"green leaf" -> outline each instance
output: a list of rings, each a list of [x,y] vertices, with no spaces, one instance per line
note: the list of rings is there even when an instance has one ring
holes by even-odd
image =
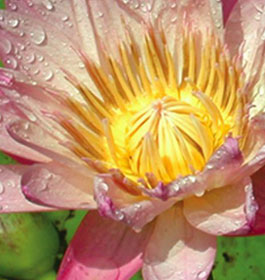
[[[77,210],[72,212],[70,216],[66,221],[65,223],[66,237],[66,241],[68,244],[71,240],[79,225],[84,217],[87,213],[87,211],[83,210]]]
[[[60,211],[44,212],[43,215],[44,215],[55,225],[58,230],[63,230],[65,223],[70,214],[70,211],[68,210],[64,210]]]
[[[134,275],[131,279],[132,280],[143,280],[143,278],[140,270],[139,272]]]
[[[216,280],[224,279],[229,280],[239,279],[242,280],[259,280],[264,279],[265,275],[264,256],[265,236],[259,236],[255,237],[242,237],[236,238],[222,237],[218,238],[218,247],[216,263],[215,268],[213,271],[213,279]]]
[[[0,153],[0,164],[11,164],[16,162],[10,157],[1,152]]]
[[[5,1],[4,0],[0,0],[0,9],[4,9],[5,7]]]

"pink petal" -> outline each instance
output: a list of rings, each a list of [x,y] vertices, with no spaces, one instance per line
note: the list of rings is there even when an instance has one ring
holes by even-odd
[[[73,7],[71,1],[62,1],[55,3],[32,1],[31,4],[26,1],[9,0],[7,3],[8,10],[0,11],[0,15],[4,18],[0,23],[1,28],[0,33],[0,56],[6,67],[20,71],[28,76],[34,81],[46,86],[50,86],[66,90],[73,90],[72,86],[65,78],[64,69],[75,75],[86,84],[91,86],[90,78],[84,68],[80,59],[75,50],[80,49],[80,41],[75,19],[73,15]],[[17,8],[12,10],[13,6]]]
[[[254,225],[253,223],[252,229],[250,233],[251,235],[264,234],[265,232],[265,167],[261,169],[252,176],[253,188],[254,192],[254,196],[257,202],[258,206],[258,210],[256,214],[255,221]]]
[[[99,211],[103,216],[109,217],[117,221],[121,221],[131,226],[136,230],[141,230],[143,226],[150,222],[158,215],[173,205],[176,201],[172,199],[165,201],[155,198],[151,198],[137,194],[128,193],[125,189],[121,188],[121,183],[116,181],[113,175],[107,174],[103,174],[105,175],[100,175],[96,178],[94,191],[95,193],[95,199],[98,205]]]
[[[54,208],[45,207],[33,204],[26,199],[22,193],[21,188],[21,178],[23,174],[27,170],[27,166],[17,165],[1,165],[0,168],[0,213],[24,212],[52,211],[57,210]]]
[[[144,257],[143,274],[145,280],[173,280],[180,279],[191,280],[206,279],[209,274],[215,258],[216,239],[215,237],[204,233],[192,227],[185,219],[183,215],[181,205],[172,208],[158,217],[153,233],[146,249]]]
[[[228,46],[230,53],[233,55],[237,54],[240,46],[243,42],[242,49],[243,63],[245,63],[245,72],[247,76],[247,80],[249,80],[249,77],[255,75],[260,74],[260,68],[262,68],[264,64],[264,42],[263,37],[265,25],[265,15],[263,11],[264,1],[262,0],[238,0],[235,5],[226,23],[225,34],[225,40]],[[231,1],[232,3],[235,1]]]
[[[79,172],[59,163],[52,162],[44,165],[35,165],[30,168],[23,174],[22,181],[22,189],[25,196],[31,201],[42,205],[53,206],[64,209],[93,209],[97,207],[93,199],[92,189],[93,185],[93,176],[91,175],[89,170],[87,170],[87,176],[85,176]]]
[[[136,233],[125,225],[99,216],[95,210],[87,214],[80,226],[68,248],[58,274],[58,280],[74,279],[83,280],[87,279],[114,280],[127,280],[137,272],[141,268],[143,252],[149,237],[152,230],[152,226],[148,226],[141,233]]]
[[[189,223],[198,229],[210,234],[216,235],[233,234],[239,235],[248,233],[251,229],[254,221],[255,215],[257,209],[252,192],[252,186],[251,181],[248,177],[236,184],[207,192],[201,197],[194,197],[184,200],[184,214]]]

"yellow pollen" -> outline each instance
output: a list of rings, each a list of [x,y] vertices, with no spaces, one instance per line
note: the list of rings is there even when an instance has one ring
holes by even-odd
[[[146,187],[154,188],[160,181],[167,183],[181,176],[192,174],[203,169],[205,165],[214,152],[223,144],[227,135],[242,136],[247,128],[248,119],[241,117],[246,114],[245,108],[248,101],[242,93],[245,84],[238,56],[234,65],[226,49],[213,34],[202,34],[187,27],[183,32],[183,44],[177,45],[173,55],[166,43],[166,38],[161,30],[160,36],[154,36],[154,32],[151,27],[146,33],[142,48],[138,48],[132,35],[128,32],[126,41],[120,43],[119,50],[120,60],[105,55],[107,70],[84,57],[85,65],[101,96],[100,98],[83,84],[74,84],[78,90],[84,102],[77,101],[74,97],[70,97],[68,101],[69,106],[79,121],[69,121],[66,117],[58,120],[72,138],[72,143],[70,147],[75,154],[82,158],[86,158],[86,163],[97,172],[104,172],[111,169],[117,169],[131,181],[131,186],[140,179]]]

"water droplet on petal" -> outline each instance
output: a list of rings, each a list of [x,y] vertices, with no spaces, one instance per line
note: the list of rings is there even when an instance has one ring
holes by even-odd
[[[195,196],[200,197],[204,195],[205,191],[206,190],[197,190],[194,192]]]
[[[54,6],[51,1],[47,0],[43,0],[42,2],[46,9],[50,11],[54,9]]]
[[[16,69],[18,65],[18,64],[17,60],[13,57],[9,56],[11,57],[7,57],[5,60],[6,66],[11,67],[9,68]]]
[[[198,279],[204,279],[207,275],[208,274],[204,271],[201,271],[198,275]]]
[[[4,189],[4,185],[0,182],[0,194],[4,193],[5,187]]]
[[[0,49],[3,50],[4,53],[6,54],[10,54],[10,53],[12,50],[12,46],[11,42],[7,39],[3,38],[1,38],[0,45]]]
[[[43,73],[44,79],[46,81],[51,81],[54,76],[53,72],[51,70],[47,70],[49,71]]]
[[[27,63],[32,63],[30,64],[34,63],[35,59],[36,58],[34,53],[30,53],[25,57],[25,61],[26,59]]]
[[[69,20],[69,16],[67,15],[63,15],[62,17],[62,21],[65,22]]]
[[[9,25],[13,28],[14,28],[18,27],[19,23],[19,20],[17,19],[10,19],[8,22]]]
[[[16,11],[17,9],[17,5],[14,3],[9,3],[9,6],[12,11]]]
[[[34,44],[39,45],[43,44],[46,39],[46,34],[42,27],[39,26],[37,29],[36,26],[32,32],[30,32],[30,34],[31,40]]]

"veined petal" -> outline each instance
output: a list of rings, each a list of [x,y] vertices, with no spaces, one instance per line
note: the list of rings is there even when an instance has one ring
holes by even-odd
[[[184,214],[190,224],[198,229],[210,234],[216,235],[235,234],[247,234],[251,230],[257,208],[252,191],[252,186],[251,181],[248,177],[236,184],[207,192],[201,197],[194,197],[184,200]]]
[[[93,198],[92,190],[93,184],[93,176],[88,172],[87,176],[82,175],[78,170],[73,170],[66,166],[52,161],[51,163],[42,165],[35,165],[28,169],[23,175],[21,185],[22,183],[22,190],[27,199],[28,199],[34,203],[65,209],[96,209],[96,204]]]
[[[24,196],[21,190],[21,178],[26,171],[29,166],[15,165],[1,165],[0,168],[0,213],[24,212],[52,211],[56,210],[56,208],[45,207],[34,204],[28,201]]]
[[[95,211],[91,211],[86,216],[80,226],[65,255],[58,274],[58,280],[73,279],[86,280],[84,279],[119,280],[127,280],[132,276],[141,268],[142,262],[143,252],[152,230],[152,226],[147,226],[141,233],[136,233],[129,228],[124,224],[100,217]]]
[[[264,53],[264,40],[262,39],[264,36],[265,21],[264,2],[263,0],[255,0],[251,1],[245,0],[238,0],[234,6],[232,11],[226,23],[225,32],[225,39],[231,54],[232,55],[237,54],[240,44],[242,49],[243,62],[245,66],[245,72],[248,78],[256,74],[261,70],[257,70],[263,67]],[[235,1],[231,1],[232,3]]]
[[[145,280],[156,280],[197,279],[207,279],[209,273],[213,264],[215,256],[216,241],[216,237],[204,233],[192,227],[185,219],[182,212],[182,207],[180,206],[173,207],[158,217],[156,221],[154,231],[146,248],[144,257],[143,274]]]
[[[18,70],[31,78],[31,80],[43,85],[60,89],[72,91],[74,90],[71,84],[65,78],[65,69],[74,75],[78,76],[78,79],[86,84],[90,80],[85,69],[82,61],[77,54],[76,50],[80,48],[78,34],[75,23],[71,1],[63,1],[59,3],[53,3],[34,1],[29,2],[23,1],[9,0],[6,5],[8,10],[1,10],[0,13],[3,20],[0,24],[2,28],[0,31],[1,44],[0,42],[0,56],[5,66],[15,70]],[[90,81],[89,86],[94,86]],[[12,10],[11,6],[17,8]]]

